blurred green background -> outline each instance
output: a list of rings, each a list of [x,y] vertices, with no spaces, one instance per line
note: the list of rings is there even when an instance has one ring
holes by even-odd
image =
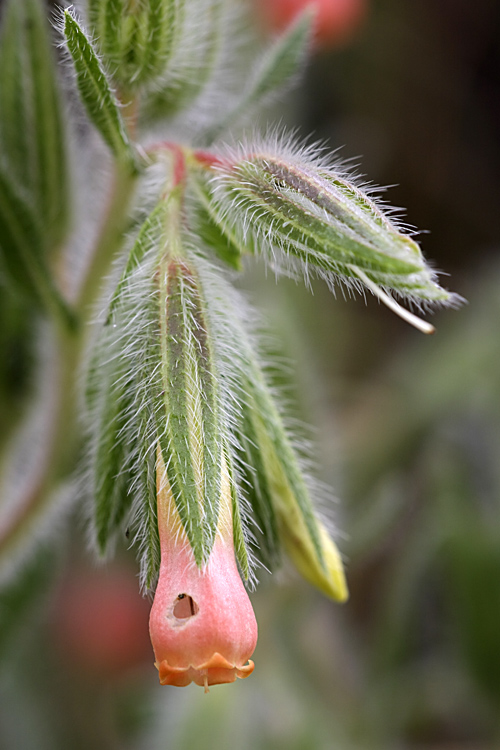
[[[147,635],[148,605],[139,598],[132,553],[122,550],[118,562],[97,570],[85,551],[85,536],[76,510],[72,540],[63,550],[46,549],[26,578],[34,593],[22,627],[4,637],[0,651],[0,748],[8,750],[75,748],[153,750],[208,748],[250,750],[382,749],[491,750],[500,747],[500,226],[500,4],[495,0],[371,0],[362,23],[347,45],[317,51],[297,92],[270,113],[305,135],[312,133],[353,161],[377,184],[394,186],[384,195],[391,204],[407,207],[406,221],[426,231],[420,237],[424,254],[451,275],[443,284],[467,298],[467,307],[435,313],[436,336],[423,337],[373,301],[334,298],[319,281],[312,292],[253,266],[242,281],[274,336],[276,353],[290,363],[279,375],[297,418],[311,425],[318,474],[342,501],[334,509],[352,597],[343,608],[328,602],[287,570],[272,578],[263,572],[259,588],[252,597],[260,630],[255,672],[248,681],[212,689],[207,697],[195,685],[183,690],[159,687]],[[0,332],[2,392],[9,382],[22,384],[24,352],[12,351]],[[0,616],[27,605],[14,586],[0,598]]]

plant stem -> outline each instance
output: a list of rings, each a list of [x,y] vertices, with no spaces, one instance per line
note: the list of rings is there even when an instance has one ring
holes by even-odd
[[[127,224],[128,210],[135,187],[137,175],[131,172],[129,166],[116,164],[112,188],[107,209],[89,266],[76,303],[76,309],[84,323],[88,320],[92,305],[101,290],[101,284],[110,268],[117,251],[121,245]]]
[[[136,175],[124,166],[116,164],[109,202],[89,265],[78,295],[76,309],[82,323],[77,330],[70,331],[56,322],[54,329],[57,340],[57,373],[53,385],[55,402],[45,442],[45,453],[41,467],[25,494],[19,499],[15,513],[9,517],[0,529],[0,564],[9,556],[19,543],[32,529],[50,501],[55,484],[67,475],[75,449],[77,416],[77,382],[88,329],[87,323],[92,311],[92,306],[100,292],[102,283],[122,242],[127,223],[128,211],[136,183]],[[29,465],[29,455],[25,462]]]
[[[9,517],[0,529],[0,564],[7,559],[21,539],[32,530],[38,518],[44,511],[51,498],[51,491],[55,483],[61,477],[63,466],[67,465],[69,453],[73,445],[75,418],[75,406],[76,399],[75,388],[80,346],[78,338],[58,329],[57,373],[53,383],[53,394],[57,394],[52,417],[52,423],[48,427],[45,442],[45,454],[40,468],[24,495],[18,501],[15,513]],[[29,465],[29,455],[25,463]]]

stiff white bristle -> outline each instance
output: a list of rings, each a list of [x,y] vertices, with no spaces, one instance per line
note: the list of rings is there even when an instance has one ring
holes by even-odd
[[[352,270],[359,278],[373,293],[379,300],[401,318],[425,334],[433,334],[435,330],[434,326],[423,320],[398,304],[395,300],[386,293],[376,284],[359,268],[351,266]]]

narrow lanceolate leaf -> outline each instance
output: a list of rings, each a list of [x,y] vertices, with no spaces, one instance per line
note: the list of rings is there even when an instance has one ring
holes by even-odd
[[[156,513],[155,446],[152,434],[155,430],[153,410],[162,386],[157,387],[154,396],[145,394],[145,388],[155,387],[156,381],[151,372],[155,367],[151,360],[158,351],[157,301],[154,292],[154,265],[150,266],[146,274],[141,274],[141,265],[147,255],[159,256],[164,248],[169,201],[162,201],[146,219],[135,240],[109,306],[106,321],[94,346],[87,373],[86,394],[89,440],[89,467],[92,501],[92,524],[96,547],[102,554],[106,553],[118,533],[123,533],[123,523],[129,520],[132,498],[140,495],[140,534],[145,561],[142,571],[143,580],[148,588],[154,583],[159,561],[159,540],[153,517]],[[129,313],[138,329],[135,337],[126,313],[137,297],[135,274],[141,275],[145,288],[137,310]]]
[[[128,256],[126,264],[120,279],[114,292],[108,311],[108,321],[126,289],[131,276],[144,259],[145,255],[156,247],[159,252],[163,245],[164,240],[165,226],[170,216],[170,200],[166,200],[160,202],[153,210],[141,227],[131,250]],[[173,194],[169,199],[172,201],[176,200]]]
[[[64,131],[55,65],[48,23],[42,11],[43,5],[37,0],[11,0],[6,9],[0,56],[0,134],[1,148],[10,171],[24,188],[43,229],[48,250],[60,243],[67,227],[69,214],[69,195]]]
[[[309,7],[272,45],[251,75],[249,84],[240,101],[234,109],[217,125],[207,135],[206,140],[209,144],[221,135],[223,131],[251,112],[257,106],[261,106],[291,85],[303,67],[305,62],[311,36],[313,15]]]
[[[17,180],[24,185],[32,184],[33,155],[30,134],[30,113],[27,100],[25,55],[26,51],[23,37],[24,11],[24,3],[14,0],[10,0],[6,6],[3,14],[0,50],[0,134],[2,151],[9,161],[9,168]]]
[[[173,115],[186,108],[202,93],[215,72],[221,50],[225,23],[223,16],[225,0],[192,0],[186,8],[183,3],[176,16],[176,31],[172,44],[173,52],[171,62],[165,76],[157,82],[145,101],[142,115],[146,121]]]
[[[242,487],[250,503],[256,527],[257,554],[265,566],[271,570],[278,568],[281,563],[281,546],[277,517],[273,501],[272,492],[263,462],[262,449],[254,422],[256,411],[255,401],[247,393],[241,404],[239,438],[241,449],[240,461],[242,468]]]
[[[73,14],[67,9],[64,13],[64,32],[68,49],[73,59],[78,87],[89,118],[97,128],[117,159],[135,165],[135,154],[126,132],[125,124],[119,109],[118,103],[112,91],[109,81],[93,46]]]
[[[130,91],[164,73],[174,49],[179,33],[182,14],[183,0],[143,0],[139,3],[131,4],[126,0],[93,0],[89,9],[89,19],[97,47],[104,60],[113,71],[114,77],[126,91]]]
[[[96,401],[93,405],[96,422],[93,426],[95,436],[92,472],[94,508],[93,513],[96,547],[103,556],[108,551],[110,541],[114,538],[130,508],[132,501],[129,459],[129,437],[127,432],[131,397],[123,368],[116,352],[112,353],[108,344],[108,338],[104,334],[101,346],[105,346],[105,352],[95,360],[95,364],[90,373],[90,378],[96,385]]]
[[[126,21],[127,0],[89,0],[88,9],[89,22],[93,37],[98,45],[99,49],[105,60],[114,66],[119,63],[123,50],[123,44],[124,28]]]
[[[50,35],[47,22],[42,11],[42,4],[37,0],[24,0],[26,7],[26,38],[33,95],[33,109],[34,131],[37,165],[37,202],[38,213],[43,217],[44,228],[49,232],[50,241],[56,244],[60,242],[65,233],[69,216],[69,182],[67,172],[66,146],[59,92],[56,79],[56,71]]]
[[[193,550],[196,563],[200,565],[207,561],[216,535],[220,500],[222,438],[216,379],[204,301],[199,280],[194,269],[183,260],[166,257],[160,273],[160,317],[162,372],[166,421],[164,434],[159,435],[168,478],[181,520]]]
[[[254,78],[249,89],[245,105],[248,106],[254,103],[261,103],[270,96],[274,95],[292,82],[304,65],[311,36],[313,14],[309,8],[279,37],[264,57],[254,74]]]
[[[332,285],[339,280],[359,286],[364,285],[400,314],[428,333],[433,328],[403,310],[383,289],[392,290],[417,302],[451,304],[457,299],[437,284],[435,275],[425,261],[418,245],[411,237],[401,231],[367,195],[319,157],[315,160],[309,153],[278,155],[269,150],[257,148],[245,157],[242,152],[223,159],[213,182],[213,198],[219,209],[246,243],[250,236],[264,254],[276,261],[273,248],[281,249],[283,262],[293,269],[302,270],[306,276],[312,271],[323,277]]]
[[[126,87],[135,88],[154,79],[165,71],[173,51],[180,29],[180,21],[182,13],[182,8],[178,0],[145,0],[126,20],[128,24],[128,34],[124,42],[124,48],[122,54],[122,60],[116,63],[116,76]]]
[[[248,500],[256,523],[255,539],[262,548],[256,553],[264,564],[274,569],[279,563],[282,546],[303,576],[332,598],[341,601],[346,600],[347,592],[341,559],[336,546],[316,513],[313,500],[314,494],[313,485],[304,472],[303,461],[295,447],[293,437],[287,429],[254,353],[251,339],[246,329],[246,320],[251,314],[243,304],[241,308],[234,292],[221,278],[217,295],[224,300],[224,307],[219,309],[225,340],[225,370],[236,406],[232,418],[242,489]]]
[[[156,586],[160,566],[161,554],[158,524],[157,503],[157,487],[156,482],[157,460],[156,454],[152,451],[140,453],[141,462],[139,467],[140,475],[140,481],[138,485],[142,493],[140,498],[143,517],[140,540],[140,547],[139,552],[141,560],[141,583],[144,589],[153,591]]]
[[[249,495],[257,518],[263,526],[265,541],[271,560],[278,555],[281,543],[302,575],[331,598],[342,602],[348,597],[342,563],[336,546],[315,512],[308,486],[295,451],[271,396],[255,363],[249,371],[250,377],[245,386],[248,397],[244,408],[248,459],[253,465],[258,483],[258,489]]]
[[[74,318],[57,289],[51,276],[45,260],[44,236],[36,217],[28,204],[18,192],[7,175],[0,169],[0,258],[7,273],[23,292],[32,297],[48,311],[63,321],[65,325],[72,327],[74,323]]]
[[[233,228],[230,222],[218,208],[212,199],[204,174],[193,174],[191,182],[193,193],[193,223],[196,228],[196,232],[205,243],[224,263],[237,270],[241,270],[242,266],[241,257],[248,252],[247,246],[242,242],[241,238]]]
[[[242,576],[247,581],[250,576],[250,566],[248,553],[242,521],[242,516],[236,481],[234,464],[231,459],[231,454],[226,445],[224,452],[225,462],[228,467],[231,492],[232,531],[236,558],[238,562]]]

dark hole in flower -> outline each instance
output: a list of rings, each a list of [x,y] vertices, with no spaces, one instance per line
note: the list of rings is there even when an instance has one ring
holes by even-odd
[[[174,616],[179,619],[187,619],[197,614],[199,610],[199,608],[197,604],[189,594],[182,593],[177,596],[173,611]]]

